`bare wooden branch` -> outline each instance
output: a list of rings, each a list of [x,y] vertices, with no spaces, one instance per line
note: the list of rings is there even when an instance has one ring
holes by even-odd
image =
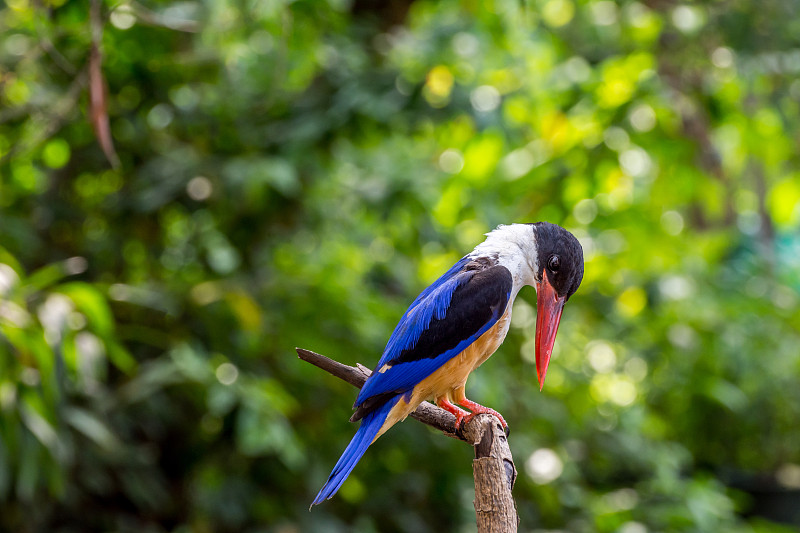
[[[481,439],[474,445],[476,457],[473,463],[476,496],[474,504],[479,532],[494,533],[517,531],[519,521],[514,500],[511,494],[517,475],[504,429],[497,418],[491,415],[485,414],[475,417],[483,422],[478,426],[484,431]]]
[[[498,419],[492,415],[484,414],[476,416],[460,430],[456,430],[454,415],[428,402],[424,402],[410,415],[419,421],[437,429],[446,435],[466,442],[474,447],[475,457],[473,464],[476,497],[474,503],[479,533],[517,532],[518,518],[514,501],[511,493],[517,476],[506,434]],[[300,358],[357,387],[361,388],[371,373],[369,369],[360,364],[354,367],[343,364],[320,354],[300,348],[295,348]]]

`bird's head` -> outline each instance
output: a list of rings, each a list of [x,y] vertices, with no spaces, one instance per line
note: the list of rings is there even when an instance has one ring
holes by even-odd
[[[535,343],[537,374],[541,390],[543,386],[564,304],[577,290],[582,280],[584,272],[583,250],[578,240],[568,231],[557,225],[545,222],[532,223],[535,234],[536,242],[535,285],[537,294],[537,318]]]

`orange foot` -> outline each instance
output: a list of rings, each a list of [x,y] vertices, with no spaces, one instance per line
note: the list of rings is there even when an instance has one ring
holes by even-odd
[[[438,406],[454,415],[456,419],[455,428],[459,430],[463,421],[466,417],[471,416],[470,413],[454,405],[446,398],[442,397],[437,399],[436,402]]]
[[[472,411],[471,413],[460,408],[450,402],[445,396],[436,400],[438,406],[453,414],[456,419],[455,428],[461,430],[464,423],[469,423],[475,415],[482,414],[490,414],[498,418],[504,428],[508,433],[508,425],[502,416],[496,411],[471,401],[465,398],[459,401],[459,405],[466,407]]]
[[[479,414],[490,414],[498,418],[505,430],[508,430],[508,425],[500,413],[490,408],[483,406],[465,398],[458,402],[460,405],[469,409],[472,413],[463,418],[463,423],[469,423],[473,417]]]

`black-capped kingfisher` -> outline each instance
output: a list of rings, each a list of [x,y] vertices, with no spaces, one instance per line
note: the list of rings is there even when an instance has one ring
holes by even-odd
[[[469,374],[489,358],[502,343],[509,329],[513,302],[522,286],[533,285],[537,292],[537,317],[535,339],[535,357],[540,390],[543,386],[564,304],[578,288],[583,278],[583,251],[577,239],[560,226],[546,222],[502,225],[486,235],[486,239],[454,265],[415,299],[396,326],[372,375],[367,379],[354,404],[355,412],[350,421],[361,420],[361,425],[311,506],[333,497],[371,443],[417,408],[423,401],[433,398],[438,406],[456,415],[456,428],[481,412],[495,415],[507,429],[507,424],[498,412],[468,400],[465,395],[465,385]]]

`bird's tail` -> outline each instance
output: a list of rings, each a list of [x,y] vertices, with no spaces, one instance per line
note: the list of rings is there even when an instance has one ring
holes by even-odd
[[[334,467],[327,481],[311,504],[310,508],[330,498],[336,493],[375,438],[385,421],[390,411],[397,403],[401,396],[399,395],[391,399],[383,405],[363,418],[357,432]]]

